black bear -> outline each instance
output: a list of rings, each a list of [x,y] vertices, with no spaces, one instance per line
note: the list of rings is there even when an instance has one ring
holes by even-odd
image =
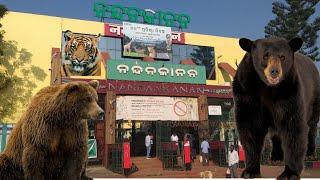
[[[285,169],[282,174],[277,177],[280,179],[299,179],[303,168],[303,163],[305,155],[315,157],[315,147],[316,129],[319,119],[320,105],[320,84],[318,71],[311,59],[297,52],[301,47],[303,43],[300,38],[295,38],[289,41],[281,38],[260,39],[254,41],[244,38],[239,40],[240,47],[247,52],[246,53],[237,70],[233,83],[233,90],[235,106],[235,115],[237,127],[240,136],[240,140],[244,147],[246,156],[246,168],[242,173],[242,177],[249,178],[260,177],[260,157],[266,134],[271,131],[275,135],[272,139],[273,143],[273,150],[272,155],[279,155],[271,159],[278,160],[284,159]]]
[[[79,82],[73,82],[66,84],[46,87],[39,91],[33,98],[29,104],[28,108],[14,128],[4,152],[0,156],[0,180],[4,180],[33,179],[37,180],[52,179],[91,179],[85,176],[85,163],[87,159],[87,144],[88,132],[87,119],[99,119],[105,112],[97,105],[98,97],[96,90],[99,85],[97,81],[90,81],[89,83]]]

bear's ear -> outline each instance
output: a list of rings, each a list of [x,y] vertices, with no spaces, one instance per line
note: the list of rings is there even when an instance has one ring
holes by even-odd
[[[239,41],[239,44],[241,48],[247,52],[251,53],[249,52],[251,52],[251,47],[253,43],[250,39],[245,38],[241,38]]]
[[[66,91],[67,89],[67,95],[79,90],[80,89],[78,84],[70,84],[68,85]]]
[[[294,53],[295,52],[300,49],[303,43],[302,39],[298,37],[294,38],[289,41],[289,45],[292,49]]]
[[[99,85],[99,81],[95,80],[93,80],[89,82],[89,85],[93,87],[94,89],[98,90]]]
[[[72,38],[73,34],[70,30],[67,30],[64,34],[65,41],[68,41]]]

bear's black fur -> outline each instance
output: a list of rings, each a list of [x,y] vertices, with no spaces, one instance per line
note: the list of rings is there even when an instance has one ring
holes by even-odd
[[[315,157],[315,145],[316,129],[319,118],[320,106],[320,87],[319,74],[316,67],[311,59],[299,53],[294,53],[301,48],[303,41],[299,38],[295,38],[288,42],[284,39],[278,38],[261,39],[254,41],[244,38],[239,41],[241,48],[247,52],[240,64],[237,70],[233,83],[233,90],[235,105],[235,114],[237,126],[240,136],[240,140],[244,147],[246,155],[246,169],[242,172],[242,177],[247,178],[260,177],[260,156],[266,134],[271,130],[275,136],[272,138],[273,144],[272,160],[281,160],[283,157],[285,164],[285,171],[277,178],[299,178],[303,168],[303,162],[306,155]]]

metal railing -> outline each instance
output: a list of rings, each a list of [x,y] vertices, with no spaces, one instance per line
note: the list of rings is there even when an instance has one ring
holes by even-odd
[[[121,143],[117,143],[119,144],[107,144],[107,168],[113,172],[117,173],[122,174],[124,173],[123,164],[123,144]]]
[[[161,145],[161,156],[162,166],[164,170],[184,170],[184,156],[182,148],[183,148],[182,143],[183,142],[179,142],[178,146],[175,142],[162,142]]]

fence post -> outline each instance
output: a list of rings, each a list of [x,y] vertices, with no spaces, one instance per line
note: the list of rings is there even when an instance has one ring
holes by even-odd
[[[3,151],[6,145],[7,131],[7,124],[3,124],[2,127],[2,133],[1,148],[1,153]]]

